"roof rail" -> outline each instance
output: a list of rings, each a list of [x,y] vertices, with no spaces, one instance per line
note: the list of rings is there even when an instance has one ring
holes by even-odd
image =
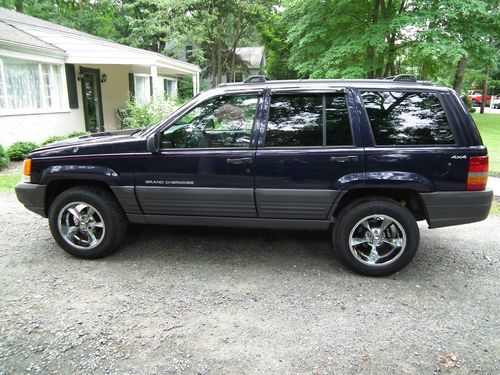
[[[266,76],[262,75],[254,75],[247,77],[243,82],[244,84],[253,83],[260,83],[265,82],[269,80]]]
[[[398,74],[400,75],[391,76],[383,78],[380,79],[382,79],[394,81],[416,82],[417,82],[416,76],[412,74]]]

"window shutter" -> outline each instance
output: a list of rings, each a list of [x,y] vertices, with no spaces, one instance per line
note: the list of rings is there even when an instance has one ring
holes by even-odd
[[[76,79],[75,64],[65,64],[66,82],[67,80],[68,97],[69,107],[72,109],[77,109],[79,106],[78,102],[77,87]]]
[[[153,77],[150,76],[149,79],[150,77],[150,95],[152,98],[153,94]]]
[[[135,97],[135,90],[134,79],[134,75],[133,73],[129,73],[128,75],[129,79],[129,91],[131,96],[134,97]]]
[[[168,87],[168,80],[166,79],[163,80],[164,86],[164,93],[168,96],[169,96]]]

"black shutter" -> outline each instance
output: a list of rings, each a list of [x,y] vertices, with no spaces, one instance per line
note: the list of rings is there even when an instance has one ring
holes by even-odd
[[[165,95],[169,95],[168,88],[168,80],[166,79],[163,80],[164,86],[164,91]]]
[[[150,77],[150,96],[153,96],[153,77],[150,76],[149,79]]]
[[[79,106],[78,102],[77,87],[76,79],[75,64],[65,64],[66,82],[67,80],[68,97],[69,107],[72,109],[77,109]]]
[[[134,77],[133,73],[129,73],[128,75],[129,77],[129,91],[131,96],[134,97],[135,97],[135,92]]]

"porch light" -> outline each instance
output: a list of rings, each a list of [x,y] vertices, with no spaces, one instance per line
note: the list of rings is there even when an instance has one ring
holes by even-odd
[[[107,80],[107,76],[106,74],[102,74],[101,79],[101,83],[105,83]]]

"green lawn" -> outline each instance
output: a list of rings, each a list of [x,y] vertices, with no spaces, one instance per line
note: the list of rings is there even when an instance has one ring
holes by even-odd
[[[477,125],[482,137],[484,144],[488,147],[489,159],[489,171],[500,175],[500,114],[482,114],[474,113],[472,115]]]
[[[8,174],[0,175],[0,191],[4,191],[13,192],[16,184],[21,181],[21,174],[19,173],[10,173]]]

